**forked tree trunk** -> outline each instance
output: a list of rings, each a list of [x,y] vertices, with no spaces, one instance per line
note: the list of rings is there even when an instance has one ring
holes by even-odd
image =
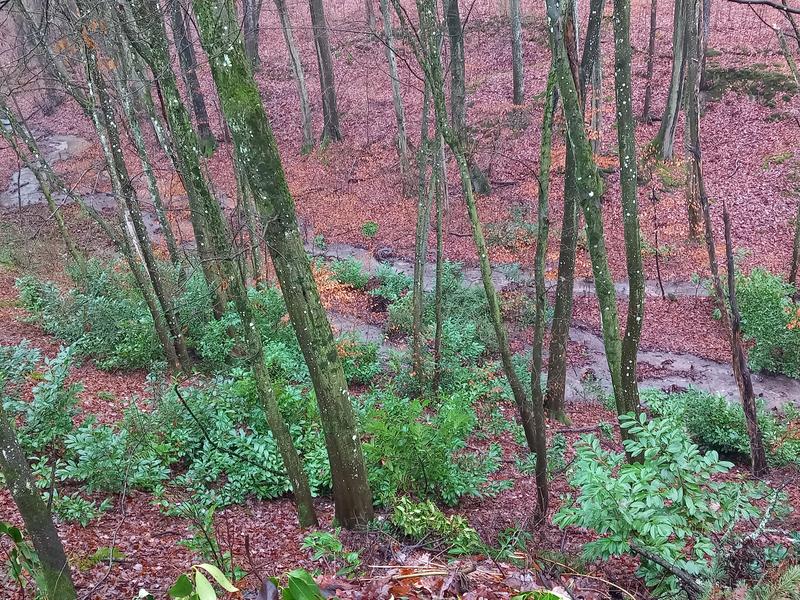
[[[323,125],[323,141],[340,141],[342,137],[340,126],[333,65],[327,24],[324,11],[323,0],[309,0],[311,19],[319,73],[322,99],[324,127]]]
[[[264,409],[269,427],[276,441],[294,493],[299,523],[303,528],[317,523],[308,481],[286,423],[281,415],[271,380],[265,366],[262,341],[249,302],[243,273],[233,256],[232,241],[220,205],[212,196],[206,179],[201,170],[197,145],[190,142],[194,132],[188,126],[188,112],[177,96],[172,96],[173,85],[163,86],[170,91],[167,118],[184,137],[177,145],[183,173],[193,174],[190,179],[193,193],[201,199],[206,222],[207,237],[216,267],[226,285],[227,296],[233,301],[243,327],[249,362],[254,378],[260,402]],[[161,40],[162,32],[158,30],[157,6],[153,0],[134,0],[133,9],[141,23],[150,23],[149,57],[153,64],[168,69],[168,50]],[[250,72],[242,49],[243,68]],[[241,148],[236,148],[237,157],[241,156]]]
[[[373,517],[372,498],[362,451],[357,422],[331,328],[322,304],[298,227],[292,198],[287,185],[276,143],[260,97],[257,85],[248,66],[243,47],[236,30],[236,15],[232,0],[194,0],[203,45],[210,60],[211,70],[233,141],[243,160],[243,167],[263,223],[266,240],[291,320],[307,365],[316,394],[331,468],[336,521],[346,528],[364,527]]]
[[[174,41],[177,51],[182,75],[188,91],[195,118],[199,140],[203,155],[211,156],[216,146],[216,141],[210,127],[207,108],[197,74],[197,61],[194,50],[193,41],[189,30],[186,25],[185,9],[181,4],[181,0],[172,0],[172,22]],[[160,74],[155,73],[157,82]]]
[[[512,67],[513,89],[513,104],[520,105],[524,103],[524,61],[522,39],[522,28],[521,21],[520,0],[510,0],[510,13],[512,40]]]
[[[641,249],[637,180],[637,162],[635,138],[635,124],[632,99],[630,25],[630,0],[614,0],[615,82],[618,148],[619,148],[621,197],[627,271],[629,283],[629,292],[627,318],[621,353],[621,383],[622,399],[617,401],[618,411],[634,412],[639,410],[639,398],[637,378],[637,357],[644,315],[645,283]]]
[[[657,21],[657,8],[658,0],[651,0],[649,27],[648,46],[646,62],[646,73],[645,94],[642,113],[642,121],[649,123],[652,119],[651,111],[652,93],[652,84],[654,65],[655,45]]]
[[[399,77],[395,52],[395,46],[392,25],[391,13],[389,9],[389,0],[380,0],[380,7],[382,16],[385,42],[385,51],[389,68],[389,75],[391,82],[393,103],[397,127],[396,141],[404,194],[408,195],[410,188],[411,169],[409,159],[408,143],[406,134],[405,115],[401,94]]]
[[[576,188],[586,223],[587,238],[595,282],[596,293],[602,316],[601,320],[605,350],[615,398],[619,415],[627,412],[624,405],[621,378],[621,348],[616,300],[616,291],[609,267],[603,228],[601,201],[603,187],[585,130],[578,90],[568,56],[564,38],[557,25],[561,20],[560,10],[555,0],[546,0],[548,16],[552,30],[551,39],[560,94],[563,101],[568,143],[574,154]]]
[[[46,589],[38,591],[48,599],[73,600],[77,597],[65,551],[49,511],[35,482],[25,455],[18,442],[13,424],[0,403],[0,468],[7,488],[22,518],[39,560]]]
[[[549,497],[547,469],[547,454],[544,396],[541,383],[544,338],[546,330],[547,292],[545,282],[546,261],[549,230],[549,190],[552,149],[553,123],[555,108],[555,71],[551,68],[547,81],[544,103],[539,165],[539,179],[536,252],[534,262],[535,294],[535,315],[533,339],[531,371],[531,393],[537,438],[536,459],[536,478],[538,502],[540,513],[546,515]]]
[[[306,84],[304,70],[297,45],[294,36],[291,21],[285,0],[275,0],[283,34],[290,60],[290,65],[297,89],[300,106],[303,141],[301,151],[304,155],[311,151],[314,146],[314,139],[311,107]]]
[[[687,84],[687,124],[690,131],[690,156],[699,190],[700,201],[704,218],[705,239],[716,302],[731,345],[733,371],[738,385],[750,443],[751,455],[751,469],[754,476],[759,477],[767,472],[766,455],[762,436],[757,420],[757,414],[751,378],[746,356],[742,343],[741,327],[735,288],[735,268],[727,207],[723,203],[730,312],[725,300],[725,293],[720,276],[709,202],[704,185],[699,114],[699,71],[702,60],[702,41],[699,35],[702,19],[703,0],[685,0],[687,7],[687,47],[688,61]]]
[[[679,112],[683,101],[684,82],[686,69],[686,25],[687,18],[686,5],[689,0],[676,0],[674,12],[673,47],[673,59],[670,84],[667,100],[662,117],[659,132],[651,144],[652,153],[661,156],[664,160],[672,158],[674,150],[674,143]]]
[[[430,97],[429,88],[426,84],[423,101],[420,143],[417,160],[418,182],[417,215],[415,239],[415,255],[413,277],[413,293],[412,360],[413,366],[418,385],[419,394],[424,394],[426,379],[424,360],[424,349],[425,341],[423,329],[424,279],[427,251],[427,245],[430,217],[432,186],[428,176],[428,167],[431,155],[431,141],[428,136]],[[382,0],[382,6],[386,0]]]

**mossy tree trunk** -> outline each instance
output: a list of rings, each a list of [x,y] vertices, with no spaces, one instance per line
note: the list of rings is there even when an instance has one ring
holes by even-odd
[[[603,191],[603,185],[596,166],[588,137],[585,130],[578,89],[568,56],[562,29],[563,16],[556,0],[546,0],[547,13],[551,30],[551,43],[559,90],[563,101],[568,143],[572,151],[575,164],[575,179],[576,189],[586,223],[586,229],[597,298],[600,308],[604,345],[618,414],[626,413],[621,377],[621,361],[622,347],[619,331],[616,291],[609,267],[603,227],[601,202]]]
[[[437,147],[433,166],[434,190],[436,209],[436,264],[434,300],[435,324],[433,355],[433,381],[432,388],[434,397],[438,396],[440,388],[442,371],[441,359],[442,355],[443,320],[443,290],[444,250],[443,246],[444,234],[443,226],[447,202],[447,193],[445,147],[444,141],[437,128],[436,133],[436,143]]]
[[[290,65],[297,89],[300,105],[302,132],[303,140],[301,150],[304,154],[311,151],[314,146],[313,128],[311,107],[306,84],[304,70],[297,45],[295,40],[292,26],[285,0],[275,0],[281,26],[290,61]]]
[[[177,50],[181,72],[188,91],[195,118],[199,141],[203,155],[211,155],[216,147],[216,141],[211,128],[207,108],[197,74],[197,61],[194,50],[193,40],[190,32],[186,25],[186,14],[180,0],[170,0],[172,5],[172,24],[174,43]],[[157,81],[160,74],[155,73]]]
[[[213,77],[221,100],[222,108],[263,223],[266,240],[292,323],[295,329],[315,390],[331,468],[336,520],[347,528],[364,527],[373,517],[372,501],[356,418],[330,325],[320,298],[298,227],[293,200],[288,189],[277,146],[239,37],[235,9],[231,0],[195,0],[194,5],[198,20],[202,43],[209,57]]]
[[[637,357],[644,315],[645,283],[641,247],[637,179],[637,159],[635,139],[635,121],[633,109],[631,73],[630,16],[630,0],[614,0],[615,80],[618,150],[620,165],[621,200],[626,258],[626,266],[629,284],[628,307],[625,331],[622,342],[621,365],[621,385],[623,397],[617,406],[626,412],[639,411],[639,398],[637,376]]]
[[[329,34],[322,0],[309,0],[312,28],[317,57],[323,108],[323,141],[340,141],[342,137],[339,118],[333,63],[330,46]]]
[[[41,564],[42,575],[47,589],[41,591],[47,600],[74,600],[77,596],[72,580],[70,569],[63,546],[47,506],[41,496],[24,453],[18,442],[13,425],[0,402],[0,470],[5,480],[5,484],[22,518],[27,532],[30,537]]]
[[[539,164],[539,179],[536,252],[534,262],[535,296],[535,313],[531,369],[531,393],[537,438],[537,447],[536,476],[539,505],[545,515],[549,498],[546,453],[546,428],[544,419],[545,411],[541,377],[542,373],[544,339],[546,328],[547,292],[545,282],[545,275],[549,228],[549,189],[552,152],[553,123],[555,108],[555,71],[551,68],[547,81],[544,102]]]
[[[652,84],[654,64],[657,18],[657,10],[658,0],[651,0],[649,26],[648,45],[646,63],[646,73],[645,94],[641,120],[648,123],[652,120],[651,108],[652,96]]]
[[[200,165],[199,145],[190,141],[193,132],[188,121],[188,112],[178,96],[173,96],[174,85],[162,85],[166,92],[167,117],[173,130],[182,131],[185,139],[176,141],[177,157],[185,173],[195,174],[190,180],[195,196],[202,201],[209,250],[226,289],[226,295],[233,302],[242,323],[248,355],[248,362],[253,374],[259,399],[265,411],[268,425],[275,438],[294,493],[299,523],[304,527],[313,525],[317,522],[307,477],[302,468],[302,462],[294,446],[290,432],[280,412],[272,383],[266,368],[263,353],[263,344],[252,313],[245,285],[246,278],[234,256],[233,243],[220,205],[213,197]],[[132,7],[143,22],[149,22],[152,35],[149,45],[152,63],[169,69],[166,45],[159,41],[163,32],[158,30],[154,3],[149,0],[133,1]],[[169,80],[169,73],[161,71],[163,76]],[[237,161],[242,158],[237,148]]]

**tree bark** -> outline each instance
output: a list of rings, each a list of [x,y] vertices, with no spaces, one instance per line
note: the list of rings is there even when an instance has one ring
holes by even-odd
[[[259,40],[260,36],[260,18],[263,0],[243,0],[243,29],[245,53],[247,56],[254,71],[258,71],[260,67]]]
[[[800,266],[800,203],[799,201],[795,219],[795,230],[793,242],[793,246],[792,259],[790,268],[789,281],[790,284],[797,286],[798,271]]]
[[[621,199],[629,291],[627,318],[621,353],[621,389],[623,396],[616,406],[627,412],[639,411],[639,396],[637,378],[637,357],[644,315],[645,283],[641,249],[637,180],[637,160],[635,138],[635,123],[633,111],[631,72],[630,17],[630,0],[614,0],[615,82],[617,121],[617,131],[620,165]]]
[[[649,123],[652,119],[651,111],[652,91],[652,84],[654,65],[655,45],[657,22],[657,8],[658,0],[651,0],[649,27],[648,46],[646,62],[647,66],[646,75],[645,94],[642,115],[642,121]]]
[[[293,76],[297,88],[300,105],[303,141],[301,151],[304,155],[314,148],[314,139],[311,107],[306,84],[304,70],[297,45],[294,37],[293,30],[288,10],[286,6],[285,0],[275,0],[283,34],[289,56]]]
[[[430,98],[430,87],[426,84],[423,101],[420,143],[417,160],[418,182],[417,215],[415,238],[415,255],[413,277],[413,292],[412,361],[415,375],[417,379],[419,394],[424,394],[426,378],[424,362],[424,349],[425,341],[423,329],[424,289],[424,277],[427,253],[427,246],[430,217],[432,187],[427,175],[431,152],[431,141],[428,134]],[[382,9],[386,0],[381,0]]]
[[[436,206],[436,263],[435,286],[435,327],[433,357],[434,362],[433,371],[433,396],[438,397],[441,381],[442,368],[441,363],[443,327],[443,277],[444,265],[443,242],[443,231],[444,215],[447,204],[447,192],[445,146],[443,137],[436,128],[437,151],[433,166],[434,176],[434,190]]]
[[[50,513],[36,485],[25,455],[18,442],[13,425],[0,402],[0,468],[6,485],[23,520],[25,527],[40,561],[42,573],[47,590],[38,590],[45,594],[46,598],[53,600],[73,600],[77,597],[65,552]]]
[[[716,302],[725,328],[728,333],[732,355],[732,366],[739,390],[747,427],[751,450],[751,469],[754,476],[761,477],[767,470],[766,455],[761,432],[757,420],[757,414],[750,373],[742,341],[740,319],[735,288],[735,269],[730,230],[730,219],[723,203],[730,312],[725,302],[725,295],[720,276],[709,203],[703,180],[701,139],[699,117],[699,71],[702,60],[702,41],[699,34],[702,21],[703,0],[685,0],[687,7],[687,61],[688,65],[687,80],[687,123],[690,133],[690,154],[704,219],[705,239]]]
[[[216,140],[210,127],[208,113],[204,96],[202,92],[197,74],[197,60],[195,55],[192,37],[186,25],[186,19],[185,12],[180,0],[172,0],[172,24],[174,41],[177,51],[182,75],[188,91],[197,126],[197,131],[202,154],[210,157],[216,146]],[[157,81],[160,73],[155,73]]]
[[[510,11],[512,42],[512,54],[513,104],[518,105],[524,104],[524,61],[522,39],[522,30],[520,8],[520,0],[510,0]]]
[[[323,0],[309,0],[312,26],[316,51],[322,97],[323,115],[324,124],[322,137],[324,141],[340,141],[342,137],[340,126],[333,66],[328,31],[323,4]]]
[[[389,68],[389,75],[391,82],[393,102],[397,127],[396,141],[404,194],[408,194],[410,190],[409,184],[411,175],[411,169],[409,159],[408,143],[406,133],[405,116],[400,87],[400,83],[397,66],[396,55],[391,16],[388,4],[389,0],[380,0],[380,7],[382,16],[385,42],[385,51]]]
[[[365,4],[367,23],[370,32],[374,34],[376,31],[376,19],[374,7],[373,0],[365,0]]]
[[[544,398],[541,379],[542,371],[544,337],[546,329],[547,292],[545,284],[545,275],[549,228],[549,190],[552,149],[553,123],[555,108],[555,71],[551,68],[547,81],[544,103],[539,165],[539,180],[536,252],[534,262],[535,294],[535,314],[531,370],[531,393],[536,433],[536,474],[537,498],[540,515],[546,515],[549,501],[549,495],[547,469],[547,451]]]
[[[686,32],[687,12],[686,5],[689,0],[676,0],[674,12],[673,51],[673,59],[670,84],[667,100],[662,117],[659,132],[651,144],[653,154],[659,155],[665,160],[672,158],[674,150],[674,142],[677,125],[678,115],[682,103],[686,65]]]
[[[364,527],[373,518],[373,507],[355,414],[331,329],[315,283],[297,223],[294,204],[287,185],[275,139],[261,101],[257,85],[248,66],[241,41],[236,35],[234,7],[231,0],[194,0],[203,47],[210,58],[212,75],[220,97],[223,110],[264,226],[266,240],[287,307],[315,389],[331,468],[336,520],[346,528]]]

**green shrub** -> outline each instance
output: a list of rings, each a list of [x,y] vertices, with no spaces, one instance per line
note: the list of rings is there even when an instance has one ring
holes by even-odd
[[[449,554],[455,555],[476,553],[482,550],[483,545],[477,533],[463,517],[455,515],[449,517],[444,515],[431,501],[415,502],[406,497],[401,497],[394,507],[390,519],[391,523],[405,536],[417,541],[425,541],[427,546],[436,548],[442,546],[446,548]]]
[[[642,399],[656,416],[671,417],[682,423],[693,440],[703,447],[726,454],[733,454],[747,457],[750,453],[750,444],[743,410],[740,403],[728,401],[724,396],[710,394],[694,388],[681,393],[669,394],[656,390],[643,391]],[[786,405],[784,418],[780,419],[768,412],[759,404],[757,408],[757,416],[764,440],[770,463],[777,465],[800,462],[800,437],[793,433],[790,426],[798,417],[797,410],[790,405]]]
[[[112,506],[111,500],[106,498],[98,504],[93,501],[85,500],[78,492],[68,495],[61,495],[54,491],[52,507],[54,514],[63,522],[75,522],[85,527],[94,520],[98,518]]]
[[[356,259],[351,257],[343,260],[335,260],[330,263],[331,270],[333,271],[334,277],[338,282],[348,285],[356,289],[363,289],[369,281],[369,274],[364,271],[361,262]]]
[[[758,511],[753,502],[762,495],[754,485],[714,481],[715,476],[728,472],[733,465],[719,460],[716,452],[701,453],[698,447],[687,438],[680,424],[670,418],[649,420],[643,413],[638,419],[630,414],[621,417],[622,425],[632,437],[624,442],[625,450],[642,462],[626,462],[625,454],[604,449],[596,437],[586,435],[576,449],[577,454],[570,483],[580,490],[575,502],[562,507],[553,520],[560,528],[573,525],[594,530],[601,537],[584,545],[584,555],[588,560],[603,559],[624,554],[637,554],[631,544],[638,545],[697,577],[703,578],[709,575],[715,553],[714,536],[723,533],[744,518],[757,516]],[[674,576],[655,563],[642,558],[638,573],[658,597],[679,592],[679,585]]]
[[[338,353],[341,359],[346,379],[350,384],[370,384],[381,372],[381,366],[378,353],[379,347],[378,343],[366,343],[361,341],[355,336],[343,336],[337,342]]]
[[[742,327],[746,340],[754,340],[754,345],[747,351],[751,368],[757,371],[769,371],[782,373],[790,377],[800,379],[800,305],[793,302],[792,297],[796,290],[779,276],[770,273],[762,269],[756,269],[748,276],[737,276],[737,297],[742,318]]]
[[[390,303],[398,302],[413,286],[413,281],[412,277],[393,268],[393,267],[383,264],[379,264],[374,275],[380,284],[369,292],[372,296],[378,296],[383,298]]]
[[[379,225],[373,221],[367,221],[362,224],[361,231],[363,236],[369,239],[374,238],[377,234],[379,229]]]
[[[477,420],[471,405],[472,399],[467,392],[455,393],[443,399],[437,410],[424,400],[399,398],[386,391],[381,391],[379,406],[373,406],[366,416],[365,430],[371,438],[365,445],[365,453],[370,469],[370,481],[377,500],[386,504],[399,494],[412,493],[421,498],[432,498],[450,505],[456,504],[462,496],[477,496],[484,492],[489,474],[498,469],[500,452],[497,446],[482,454],[465,452],[466,441],[476,426]]]
[[[301,548],[311,550],[311,559],[315,561],[323,560],[328,563],[336,564],[338,576],[356,576],[361,565],[361,560],[358,551],[347,551],[339,537],[340,530],[338,528],[334,533],[323,531],[315,531],[305,536]]]

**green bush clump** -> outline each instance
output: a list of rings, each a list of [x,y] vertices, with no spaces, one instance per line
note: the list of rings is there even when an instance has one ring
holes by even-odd
[[[330,263],[331,270],[333,271],[334,277],[340,283],[348,285],[356,289],[361,289],[365,288],[370,278],[369,274],[365,272],[360,261],[351,257],[341,260],[335,260]]]
[[[429,500],[421,502],[415,502],[406,497],[401,497],[394,507],[390,517],[391,523],[405,536],[417,541],[425,540],[426,546],[436,548],[445,547],[450,555],[472,554],[481,551],[484,547],[477,533],[462,516],[454,515],[448,517]]]
[[[553,520],[559,527],[576,526],[594,530],[601,537],[584,545],[584,557],[589,560],[603,559],[624,554],[638,554],[637,547],[642,548],[698,578],[707,578],[711,573],[716,552],[715,536],[726,532],[741,520],[759,515],[754,501],[762,497],[762,489],[752,484],[714,481],[715,476],[729,472],[733,464],[719,460],[716,451],[702,452],[686,435],[680,423],[670,418],[648,420],[644,413],[637,418],[633,415],[621,416],[621,426],[627,430],[632,438],[624,441],[625,450],[641,461],[628,463],[624,453],[605,450],[595,436],[585,436],[576,449],[577,454],[570,481],[580,492],[575,501],[562,507]],[[638,573],[653,590],[653,597],[680,594],[680,585],[673,574],[642,556]]]
[[[750,456],[750,446],[744,413],[740,403],[728,401],[724,396],[709,394],[693,387],[685,392],[670,394],[657,390],[643,390],[642,399],[655,416],[672,418],[683,424],[692,439],[703,447],[729,455]],[[767,450],[769,462],[774,465],[781,465],[800,462],[800,437],[792,433],[790,425],[800,417],[797,410],[790,405],[785,406],[783,420],[767,412],[758,404],[757,416]]]
[[[800,378],[800,306],[791,299],[796,292],[795,287],[785,282],[780,276],[772,274],[763,269],[755,269],[747,276],[737,275],[737,297],[742,319],[742,328],[746,340],[753,340],[753,346],[747,351],[752,370],[778,372],[794,378]]]
[[[454,393],[443,399],[437,408],[425,400],[400,398],[387,391],[381,391],[380,396],[368,410],[365,419],[365,430],[369,437],[364,449],[370,470],[370,482],[377,501],[386,504],[400,494],[410,493],[420,498],[431,498],[453,506],[464,496],[478,496],[486,491],[488,476],[499,467],[500,449],[495,446],[483,455],[466,451],[466,442],[478,423],[472,405],[474,398],[466,391]]]
[[[372,342],[363,342],[355,336],[344,336],[337,340],[337,348],[348,383],[365,385],[373,382],[382,371],[379,356],[379,344]]]
[[[383,264],[379,264],[375,273],[375,277],[379,283],[378,287],[371,289],[369,293],[374,296],[378,296],[384,298],[387,302],[392,303],[398,302],[413,286],[413,280],[411,276],[401,272],[390,266]]]

